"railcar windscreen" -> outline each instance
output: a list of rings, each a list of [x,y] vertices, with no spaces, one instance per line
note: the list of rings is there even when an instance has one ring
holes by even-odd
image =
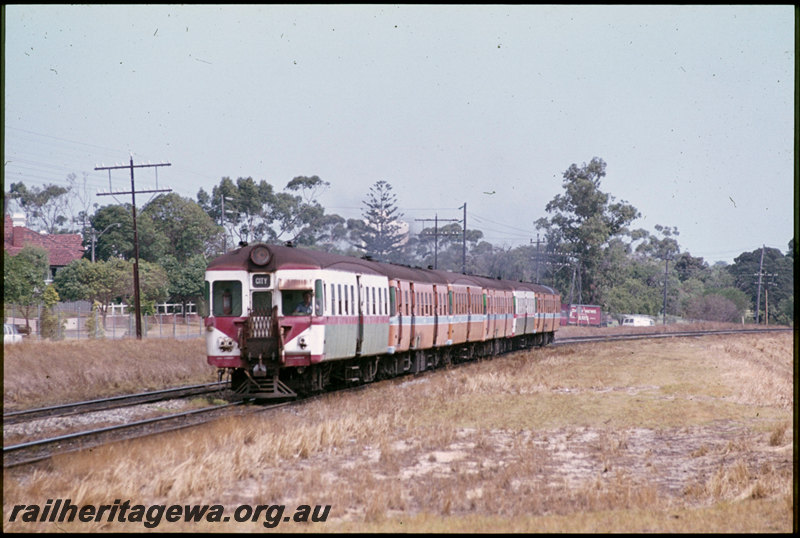
[[[242,286],[240,281],[215,281],[212,286],[212,306],[211,311],[214,316],[241,316],[242,312]]]

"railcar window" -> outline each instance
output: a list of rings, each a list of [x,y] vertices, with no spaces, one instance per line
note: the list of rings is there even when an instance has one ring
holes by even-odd
[[[351,314],[356,314],[357,312],[356,304],[355,303],[355,299],[354,286],[350,285],[350,297],[351,301],[350,303],[352,307]]]
[[[204,291],[203,300],[201,304],[200,312],[199,312],[202,317],[207,317],[210,312],[209,305],[210,307],[210,288],[211,286],[209,281],[204,281]]]
[[[285,290],[281,291],[281,301],[283,314],[289,316],[307,316],[313,314],[314,304],[313,291],[309,289],[307,290]]]
[[[343,307],[342,302],[343,302],[342,295],[342,287],[340,283],[338,286],[338,292],[337,296],[338,302],[338,315],[342,315],[343,311]]]
[[[272,291],[258,291],[252,293],[252,311],[264,314],[271,314],[272,306]]]
[[[315,314],[319,316],[323,314],[324,296],[324,285],[321,279],[317,279],[315,282],[315,293],[314,300],[315,310]]]
[[[212,311],[214,316],[241,316],[242,310],[242,286],[240,281],[218,281],[213,283],[212,294]]]

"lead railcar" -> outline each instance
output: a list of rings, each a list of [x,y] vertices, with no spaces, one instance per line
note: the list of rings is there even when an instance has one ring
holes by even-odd
[[[236,249],[213,260],[207,267],[205,289],[208,311],[205,318],[207,361],[230,377],[230,388],[237,393],[254,398],[283,398],[324,390],[328,385],[364,382],[432,368],[458,360],[550,343],[559,325],[560,299],[555,291],[545,286],[470,276],[442,271],[414,268],[286,246],[258,243]]]

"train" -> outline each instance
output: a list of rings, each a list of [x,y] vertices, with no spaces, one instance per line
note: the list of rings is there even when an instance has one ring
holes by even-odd
[[[212,260],[205,271],[205,306],[204,325],[208,365],[218,367],[220,378],[235,395],[256,399],[292,398],[321,392],[335,386],[359,384],[432,369],[448,364],[551,343],[560,325],[561,307],[559,294],[548,286],[406,266],[284,245],[256,243],[243,245]]]

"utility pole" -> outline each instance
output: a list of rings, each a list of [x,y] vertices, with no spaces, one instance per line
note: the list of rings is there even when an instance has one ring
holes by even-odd
[[[466,274],[466,233],[467,229],[466,218],[467,205],[466,201],[463,205],[463,226],[462,249],[462,274]]]
[[[434,234],[435,243],[434,264],[434,269],[438,269],[438,236],[440,235],[438,231],[438,224],[439,220],[437,214],[434,219],[414,219],[417,221],[424,222],[428,222],[432,221],[435,223]],[[442,221],[454,222],[458,222],[460,219],[442,219]],[[456,234],[447,233],[443,235],[458,235]]]
[[[668,255],[665,259],[665,274],[663,298],[663,325],[666,325],[666,319],[667,297],[667,292],[668,270],[668,262],[670,261],[670,257]]]
[[[757,304],[756,307],[756,323],[758,326],[760,319],[760,298],[762,283],[763,269],[763,265],[765,245],[762,246],[759,269],[758,276]]]
[[[535,270],[535,281],[538,285],[539,281],[539,274],[540,246],[540,242],[539,233],[537,233],[536,246]],[[531,238],[531,244],[533,241]]]
[[[224,193],[220,192],[221,204],[221,221],[223,229],[223,253],[227,252],[227,232],[225,228],[225,219],[226,215],[225,208],[225,201],[233,201],[232,199],[225,196]]]
[[[134,295],[136,326],[136,338],[141,340],[142,336],[141,317],[140,289],[139,280],[139,248],[136,213],[135,193],[144,193],[171,192],[171,189],[162,189],[135,191],[134,174],[134,168],[142,168],[166,166],[171,166],[171,163],[146,164],[134,165],[132,156],[131,154],[129,166],[120,165],[109,167],[95,167],[95,170],[109,170],[110,176],[110,170],[130,168],[131,188],[130,192],[122,192],[100,193],[96,195],[101,196],[130,194],[132,198],[132,208],[134,243],[134,252],[135,258],[133,270],[134,284]]]

